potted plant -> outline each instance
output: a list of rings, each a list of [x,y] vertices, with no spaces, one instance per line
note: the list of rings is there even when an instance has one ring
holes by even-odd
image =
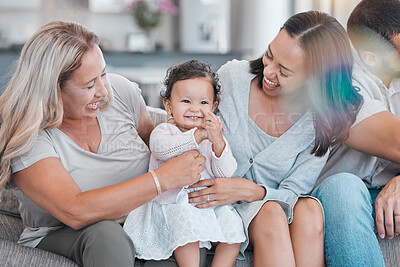
[[[172,0],[135,0],[126,6],[126,11],[130,13],[135,21],[137,26],[144,32],[147,38],[149,49],[150,51],[155,49],[155,42],[153,34],[155,29],[159,26],[162,20],[163,14],[168,13],[175,15],[178,14],[178,9]]]

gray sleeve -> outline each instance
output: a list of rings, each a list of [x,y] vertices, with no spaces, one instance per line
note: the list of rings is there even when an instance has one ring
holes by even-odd
[[[45,131],[41,130],[38,135],[36,141],[31,149],[27,152],[11,161],[11,165],[12,173],[14,173],[27,168],[39,161],[46,158],[55,157],[59,157],[52,143],[50,138]]]
[[[368,77],[367,73],[363,71],[359,66],[355,66],[353,73],[353,79],[352,81],[354,86],[359,90],[359,94],[363,97],[363,103],[358,113],[355,121],[352,126],[353,127],[365,119],[373,115],[383,111],[388,111],[387,109],[381,101],[374,98],[374,93],[380,91],[379,87],[374,80]]]
[[[219,68],[217,72],[219,80],[219,82],[221,86],[221,96],[224,92],[226,87],[227,87],[225,83],[227,83],[227,81],[230,81],[230,74],[229,70],[230,62],[227,62]]]
[[[140,117],[140,102],[142,98],[141,94],[141,90],[137,83],[129,81],[128,79],[120,75],[109,73],[108,78],[112,87],[114,90],[114,98],[119,98],[122,102],[126,104],[128,108],[130,113],[133,115],[135,124],[136,125],[138,124]]]
[[[230,90],[232,90],[233,84],[237,84],[237,82],[242,80],[242,75],[237,75],[235,74],[241,73],[247,69],[248,69],[248,61],[244,60],[239,61],[239,60],[234,59],[234,60],[229,61],[220,67],[217,72],[219,80],[219,82],[221,86],[221,98],[223,98],[223,94],[225,94]]]
[[[388,111],[384,106],[379,100],[371,99],[364,97],[364,102],[361,107],[356,117],[356,119],[352,126],[353,127],[365,119],[373,115],[383,111]]]

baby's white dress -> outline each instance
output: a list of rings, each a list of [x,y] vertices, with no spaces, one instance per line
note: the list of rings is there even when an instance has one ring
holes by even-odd
[[[210,208],[201,209],[188,202],[188,195],[193,189],[178,188],[162,194],[155,199],[130,212],[124,225],[124,229],[133,241],[137,258],[159,260],[169,258],[175,249],[186,244],[199,241],[200,247],[211,248],[211,242],[240,243],[246,239],[241,217],[231,205],[226,205]],[[152,152],[150,160],[150,170],[156,169],[169,159],[191,150],[197,149],[206,159],[204,165],[205,169],[202,173],[202,179],[208,179],[216,177],[231,177],[236,170],[237,165],[227,141],[225,148],[221,156],[217,158],[213,152],[211,141],[205,140],[197,144],[194,137],[195,128],[183,133],[173,124],[164,123],[156,127],[153,131],[150,138],[150,148]]]

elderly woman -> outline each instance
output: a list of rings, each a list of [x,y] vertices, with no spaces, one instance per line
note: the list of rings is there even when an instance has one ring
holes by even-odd
[[[191,184],[199,180],[204,160],[197,151],[190,151],[169,161],[152,174],[148,173],[149,151],[146,143],[153,126],[138,87],[121,76],[106,74],[106,65],[96,35],[81,25],[75,23],[53,22],[40,28],[24,46],[15,72],[8,86],[0,99],[0,149],[1,153],[0,186],[11,184],[20,202],[20,210],[25,228],[19,240],[20,244],[39,248],[63,255],[84,266],[134,266],[134,249],[131,241],[120,225],[128,212],[149,201],[162,192],[175,187]]]
[[[210,179],[201,181],[191,186],[207,186],[208,188],[191,193],[191,202],[196,203],[209,199],[213,202],[197,205],[200,209],[239,201],[236,207],[242,217],[247,231],[248,239],[242,246],[242,251],[251,243],[254,253],[254,266],[324,266],[323,239],[324,220],[322,208],[317,200],[309,196],[326,161],[330,147],[342,144],[347,138],[349,129],[354,121],[362,100],[351,82],[353,60],[347,35],[342,26],[332,17],[326,14],[314,11],[297,14],[288,19],[273,41],[268,46],[263,56],[253,61],[233,61],[226,64],[219,70],[222,92],[219,113],[226,130],[226,135],[238,164],[235,178]]]

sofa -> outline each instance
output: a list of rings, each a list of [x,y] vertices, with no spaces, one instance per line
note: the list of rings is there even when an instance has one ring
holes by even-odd
[[[9,266],[22,267],[26,266],[33,267],[52,267],[50,266],[75,267],[79,266],[72,261],[62,256],[39,249],[23,246],[16,243],[23,229],[22,221],[18,209],[18,201],[11,190],[4,189],[0,191],[0,266],[8,267]],[[382,249],[386,265],[395,267],[400,265],[400,237],[398,236],[391,240],[378,240]],[[160,109],[156,109],[148,107],[149,112],[155,124],[159,123],[166,120],[166,114]],[[246,259],[242,261],[237,260],[234,267],[245,267],[253,265],[252,255],[252,251],[246,251]],[[207,254],[207,266],[211,266],[212,253]],[[138,260],[135,263],[135,267],[144,266],[144,261]]]

